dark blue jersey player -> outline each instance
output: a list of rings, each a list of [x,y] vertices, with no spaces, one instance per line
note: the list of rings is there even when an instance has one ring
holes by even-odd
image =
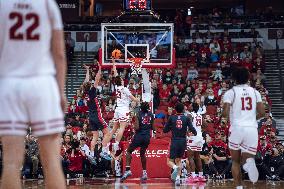
[[[168,121],[165,126],[163,132],[166,133],[170,131],[172,132],[172,137],[170,147],[170,158],[169,163],[170,167],[174,170],[171,176],[172,180],[175,180],[175,185],[180,185],[181,165],[181,159],[186,149],[186,139],[188,132],[192,133],[193,135],[197,134],[195,129],[192,125],[190,118],[184,115],[184,105],[180,103],[178,103],[175,108],[177,113],[176,115],[173,115],[169,117]]]
[[[143,171],[141,179],[144,180],[148,179],[147,178],[146,165],[146,158],[145,154],[146,150],[147,149],[150,142],[151,135],[151,131],[153,126],[154,119],[154,115],[149,111],[149,103],[145,102],[142,102],[140,107],[141,111],[139,111],[138,115],[134,117],[135,119],[134,123],[134,127],[136,131],[132,141],[127,150],[126,159],[126,170],[121,180],[122,181],[124,181],[127,177],[131,176],[130,166],[131,162],[131,155],[134,150],[139,147],[140,147],[140,155]]]
[[[88,102],[87,102],[89,109],[89,120],[90,128],[92,132],[93,136],[91,143],[91,155],[95,154],[94,153],[94,149],[98,139],[99,135],[98,131],[100,130],[102,131],[104,135],[110,135],[107,124],[103,118],[102,116],[101,109],[99,103],[98,97],[97,90],[98,85],[101,78],[101,67],[99,64],[99,69],[96,75],[94,82],[91,83],[91,86],[88,92],[89,98]],[[87,71],[86,75],[85,82],[89,82],[90,76],[90,72],[89,67],[85,65],[85,67]],[[109,155],[107,159],[111,159]]]

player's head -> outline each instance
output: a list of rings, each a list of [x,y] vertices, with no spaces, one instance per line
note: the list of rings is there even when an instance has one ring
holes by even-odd
[[[142,102],[140,108],[142,112],[147,113],[149,111],[150,107],[148,102]]]
[[[237,68],[233,71],[232,76],[232,77],[236,83],[237,84],[239,85],[248,83],[250,75],[250,74],[247,68],[241,67],[242,68]]]
[[[123,80],[120,76],[116,76],[115,79],[115,85],[120,86],[124,85],[123,84]]]
[[[183,113],[184,109],[184,105],[181,103],[177,103],[175,107],[176,112],[180,114],[181,113]]]
[[[199,105],[197,103],[193,103],[192,106],[192,111],[196,113],[197,113],[199,109]]]

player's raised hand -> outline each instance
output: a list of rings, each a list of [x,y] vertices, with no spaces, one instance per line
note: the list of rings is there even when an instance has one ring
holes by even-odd
[[[85,64],[82,66],[87,70],[91,67]]]

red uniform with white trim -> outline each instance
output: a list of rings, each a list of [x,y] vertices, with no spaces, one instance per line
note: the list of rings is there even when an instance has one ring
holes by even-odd
[[[202,133],[202,115],[198,113],[192,112],[190,114],[192,117],[192,124],[196,131],[197,131],[197,135],[195,136],[187,137],[187,149],[193,151],[202,151],[202,148],[205,141],[203,140]]]
[[[116,86],[116,92],[117,102],[114,115],[114,122],[128,122],[129,120],[129,116],[130,108],[129,110],[130,101],[130,97],[131,93],[128,88],[121,86]]]
[[[258,132],[257,128],[258,126],[256,118],[257,113],[256,108],[258,102],[262,102],[261,96],[259,92],[253,88],[247,85],[237,85],[231,89],[226,92],[224,96],[224,103],[231,103],[230,114],[230,121],[231,123],[229,139],[229,148],[235,150],[241,150],[242,152],[246,152],[255,155],[257,151],[258,141]]]
[[[0,135],[25,135],[28,127],[28,122],[31,125],[33,133],[38,136],[58,133],[64,131],[63,113],[60,104],[60,97],[58,85],[55,77],[56,71],[51,49],[52,30],[62,30],[63,26],[59,8],[54,0],[7,0],[0,0],[0,23],[1,27],[0,32],[0,104]]]

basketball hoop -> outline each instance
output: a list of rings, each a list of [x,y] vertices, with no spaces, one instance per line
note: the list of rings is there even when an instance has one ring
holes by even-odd
[[[131,67],[132,73],[130,74],[135,75],[140,75],[142,71],[142,63],[146,63],[147,61],[145,59],[141,58],[130,58],[129,57],[128,62],[131,63]]]

